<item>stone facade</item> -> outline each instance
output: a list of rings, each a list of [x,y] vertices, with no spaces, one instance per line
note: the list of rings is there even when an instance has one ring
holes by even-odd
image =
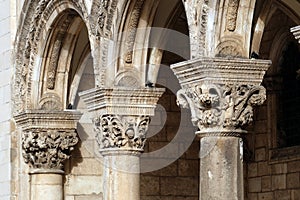
[[[300,2],[292,0],[269,0],[265,1],[231,0],[218,1],[214,0],[52,0],[0,0],[0,117],[0,200],[84,200],[168,200],[247,199],[251,200],[274,199],[300,199],[300,138],[297,133],[300,129],[299,84],[300,76]]]

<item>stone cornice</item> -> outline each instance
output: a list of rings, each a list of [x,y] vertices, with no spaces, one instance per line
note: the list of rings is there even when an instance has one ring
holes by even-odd
[[[178,79],[180,83],[183,88],[187,88],[193,85],[197,85],[202,83],[227,84],[235,84],[256,85],[261,84],[264,75],[266,71],[269,67],[272,61],[264,60],[251,59],[227,58],[210,58],[204,57],[197,59],[183,62],[171,65],[171,67]]]
[[[159,98],[165,90],[162,88],[133,89],[122,88],[106,89],[100,88],[96,88],[80,93],[80,95],[83,99],[87,105],[88,111],[97,111],[99,115],[109,114],[128,115],[138,115],[153,116],[156,105]]]
[[[300,25],[292,28],[291,27],[291,31],[295,37],[296,41],[297,39],[300,44]]]
[[[75,111],[70,110],[66,111],[60,111],[32,110],[28,110],[14,117],[15,120],[17,125],[22,128],[23,131],[34,130],[46,129],[49,130],[57,130],[57,129],[61,130],[74,129],[77,127],[77,123],[81,117],[82,113]]]

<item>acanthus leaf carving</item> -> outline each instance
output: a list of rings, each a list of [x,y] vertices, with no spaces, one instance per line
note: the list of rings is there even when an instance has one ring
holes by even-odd
[[[34,130],[32,131],[27,131],[23,133],[22,137],[22,141],[23,157],[25,161],[29,166],[33,168],[46,169],[62,169],[64,161],[70,157],[71,152],[76,144],[77,144],[79,140],[77,134],[74,130]]]
[[[146,139],[146,134],[150,120],[150,116],[131,116],[109,115],[103,115],[94,119],[94,123],[97,141],[100,147],[100,151],[104,152],[107,150],[130,150],[139,152],[143,151]]]

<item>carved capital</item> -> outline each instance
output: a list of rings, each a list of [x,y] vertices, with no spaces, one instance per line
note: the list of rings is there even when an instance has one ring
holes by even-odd
[[[266,92],[264,87],[260,86],[265,72],[270,65],[270,61],[235,59],[228,59],[216,58],[212,59],[206,58],[196,60],[177,64],[171,67],[179,79],[182,89],[178,91],[177,98],[178,104],[185,108],[190,108],[192,115],[192,122],[200,129],[196,134],[204,135],[206,134],[235,136],[244,132],[244,128],[253,120],[253,106],[262,105],[266,98]]]
[[[23,156],[25,161],[29,166],[33,168],[44,169],[62,169],[64,161],[70,157],[72,151],[79,140],[77,134],[74,130],[67,131],[53,130],[37,130],[33,131],[25,131],[22,135],[22,142]]]
[[[298,40],[299,44],[300,42],[300,25],[292,28],[291,27],[291,32],[292,32],[296,40]]]
[[[137,89],[128,89],[122,88],[106,89],[96,88],[80,94],[83,98],[90,112],[95,112],[97,117],[93,119],[97,139],[100,148],[100,152],[104,155],[116,153],[128,153],[139,154],[143,149],[146,138],[146,133],[150,120],[150,116],[154,116],[155,107],[159,98],[163,93],[164,89],[155,88]]]
[[[146,138],[146,134],[150,120],[150,116],[132,116],[110,115],[103,115],[94,119],[94,125],[96,134],[97,141],[100,147],[100,152],[103,154],[113,151],[117,152],[118,151],[127,151],[142,152],[145,144]]]
[[[35,111],[28,111],[17,116],[15,118],[17,125],[21,127],[22,131],[22,152],[25,162],[33,169],[59,170],[63,168],[64,161],[69,158],[74,147],[78,143],[79,139],[76,132],[76,125],[82,114],[77,112],[62,111],[50,112],[39,110]]]
[[[192,111],[192,122],[200,129],[200,133],[211,132],[215,132],[227,130],[241,130],[252,121],[253,115],[253,106],[260,105],[265,101],[266,97],[265,89],[261,86],[247,85],[239,85],[237,84],[231,85],[211,84],[207,85],[195,86],[187,89],[183,89],[178,92],[177,98],[178,104],[186,108],[190,108]]]

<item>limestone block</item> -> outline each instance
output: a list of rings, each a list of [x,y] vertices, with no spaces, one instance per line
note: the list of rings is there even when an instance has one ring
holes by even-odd
[[[262,176],[269,175],[271,171],[271,168],[269,164],[267,163],[269,162],[259,162],[258,165],[258,176]]]
[[[248,196],[248,200],[258,200],[258,194],[256,193],[249,193]]]
[[[11,36],[10,34],[6,34],[1,36],[0,37],[0,52],[4,52],[10,50],[12,48],[11,45]],[[5,61],[8,62],[10,62],[10,60]]]
[[[255,160],[258,161],[265,161],[266,159],[266,152],[265,148],[259,148],[261,149],[256,149],[255,152]]]
[[[280,174],[287,173],[287,164],[285,163],[281,163],[277,164],[271,165],[271,168],[272,174]]]
[[[0,83],[0,87],[5,87],[3,88],[4,92],[4,94],[5,96],[3,97],[10,96],[10,87],[7,87],[10,85],[7,85],[11,82],[11,78],[12,70],[10,69],[6,69],[8,70],[3,70],[0,75],[1,75]],[[4,103],[6,103],[5,101]]]
[[[67,177],[67,182],[65,186],[65,193],[68,195],[81,195],[100,194],[102,191],[102,187],[100,183],[102,183],[102,177],[100,176],[77,176],[71,175]]]
[[[98,160],[95,158],[86,158],[82,159],[78,158],[73,158],[71,161],[73,167],[71,173],[73,175],[96,175],[94,176],[101,175],[102,173],[102,163]]]
[[[271,192],[267,192],[265,193],[259,193],[258,196],[258,200],[273,200],[273,193]]]
[[[1,9],[0,16],[0,21],[4,19],[9,17],[10,15],[10,8],[9,10],[10,6],[10,0],[2,0],[4,1],[0,1],[0,11]]]
[[[185,153],[185,158],[188,159],[194,159],[198,160],[199,156],[199,138],[195,137],[194,141],[193,142],[190,146],[188,150]]]
[[[160,184],[159,177],[149,176],[141,176],[140,183],[140,189],[142,194],[145,195],[159,195],[160,189]]]
[[[272,189],[275,190],[286,189],[286,175],[276,175],[272,176]]]
[[[2,18],[2,20],[0,20],[0,28],[1,26],[0,32],[0,36],[2,36],[8,34],[9,34],[10,30],[10,18],[8,17],[6,18]],[[0,8],[1,10],[1,5]],[[5,10],[7,10],[6,8]],[[2,10],[1,11],[2,13]]]
[[[103,199],[102,194],[98,195],[93,195],[79,196],[75,196],[75,200],[102,200]]]
[[[75,200],[75,197],[73,196],[67,196],[66,195],[65,200]]]
[[[0,123],[3,122],[10,120],[11,116],[10,115],[11,111],[11,107],[10,104],[2,104],[1,106],[0,104],[0,109],[2,114],[0,116]],[[1,45],[1,41],[0,43]]]
[[[252,163],[248,164],[248,177],[256,177],[257,175],[258,168],[257,167],[257,163]]]
[[[268,145],[267,141],[268,137],[267,134],[256,134],[255,137],[255,147],[258,148],[264,147]]]
[[[257,177],[259,178],[250,178],[248,181],[249,188],[249,192],[261,192],[261,187],[262,189],[261,184],[261,177]]]
[[[199,174],[199,161],[197,160],[184,160],[180,159],[178,162],[178,168],[179,176],[192,176],[197,177]]]
[[[10,150],[8,149],[6,150],[4,150],[0,151],[0,166],[9,163],[10,159]],[[2,179],[2,178],[6,176],[6,174],[2,176],[1,174],[0,179],[0,183]]]
[[[5,151],[9,149],[10,147],[10,135],[5,133],[5,134],[3,133],[2,135],[1,133],[0,140],[0,152],[3,151]],[[0,165],[1,163],[1,158],[0,160]],[[1,131],[2,132],[2,129],[0,129]]]
[[[161,200],[161,197],[159,196],[142,196],[141,195],[140,200]]]
[[[275,191],[274,197],[273,200],[289,200],[291,199],[290,195],[290,191],[288,190],[278,190],[280,191]]]
[[[291,200],[296,200],[300,199],[300,190],[298,189],[296,190],[292,190],[291,193]]]
[[[165,178],[161,178],[161,195],[169,195],[188,196],[197,196],[198,194],[198,178],[196,177],[163,177]]]
[[[267,191],[271,191],[271,179],[272,181],[271,176],[265,176],[261,178],[261,182],[262,190],[263,192]]]
[[[171,177],[169,176],[174,176],[174,177],[178,176],[178,161],[176,161],[172,163],[165,167],[160,170],[159,171],[160,176],[164,176],[163,177],[167,176]]]
[[[300,186],[300,184],[299,173],[290,173],[292,174],[287,174],[287,188],[299,188]]]
[[[12,85],[6,84],[10,82],[9,78],[7,81],[9,82],[4,83],[7,85],[4,85],[2,89],[3,89],[3,95],[4,93],[3,99],[3,103],[5,103],[5,104],[10,102],[11,100],[11,86]],[[6,75],[10,78],[11,76],[11,72],[10,70],[6,70],[4,71],[8,71],[10,72]],[[1,79],[3,79],[2,77],[1,75]]]
[[[287,165],[287,172],[290,172],[288,173],[293,172],[300,172],[300,161],[292,161],[294,162],[289,162]]]

